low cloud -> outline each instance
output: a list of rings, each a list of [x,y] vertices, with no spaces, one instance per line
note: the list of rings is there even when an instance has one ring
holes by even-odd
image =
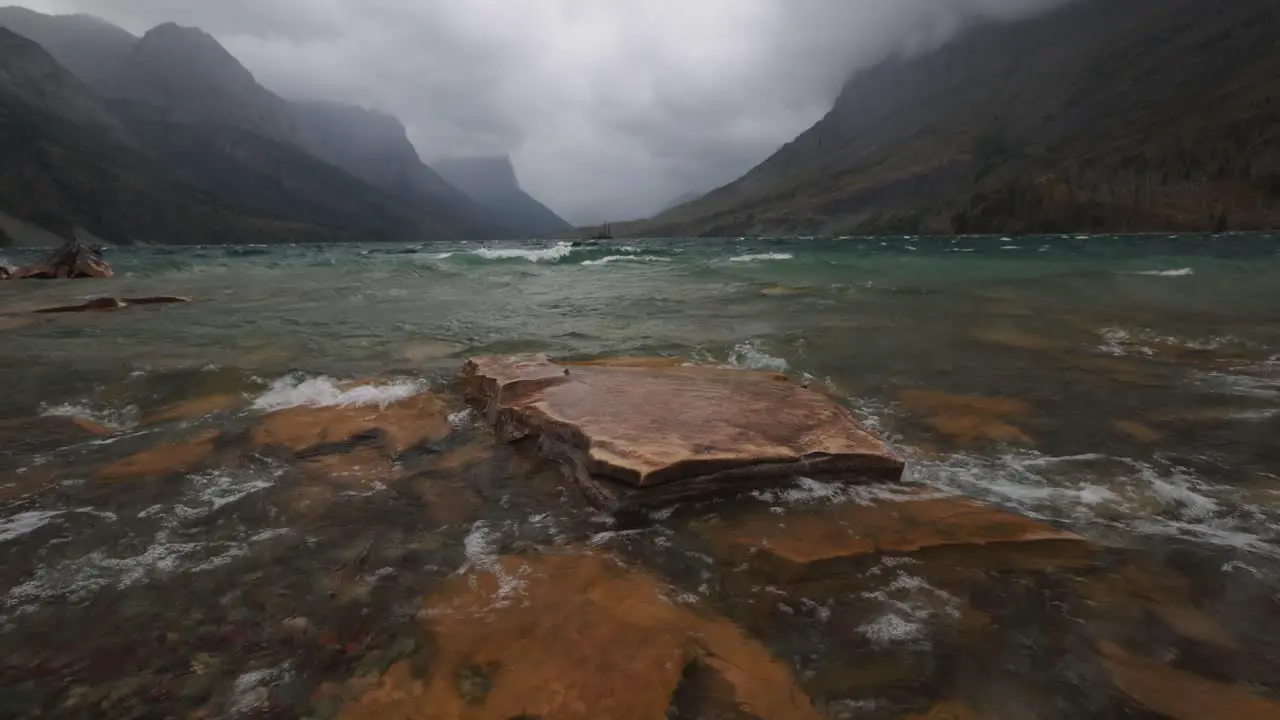
[[[851,71],[897,53],[934,47],[968,24],[1041,12],[1060,0],[537,0],[36,0],[28,5],[44,12],[87,12],[139,32],[165,21],[198,26],[213,34],[267,86],[286,96],[338,100],[389,111],[402,118],[424,159],[447,155],[510,153],[525,188],[575,223],[644,216],[689,191],[709,189],[737,177],[822,116]]]

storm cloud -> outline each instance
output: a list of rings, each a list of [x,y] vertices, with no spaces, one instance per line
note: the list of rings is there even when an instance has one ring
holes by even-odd
[[[824,115],[849,73],[898,52],[915,52],[938,45],[968,24],[1038,13],[1061,0],[215,0],[28,0],[24,4],[43,12],[84,12],[102,17],[138,33],[165,21],[200,27],[214,35],[268,87],[287,97],[338,100],[392,112],[404,121],[423,159],[449,155],[510,153],[525,188],[570,220],[581,223],[645,216],[690,191],[706,191],[741,174]]]

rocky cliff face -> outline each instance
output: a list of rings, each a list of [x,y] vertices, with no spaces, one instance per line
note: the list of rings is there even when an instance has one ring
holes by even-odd
[[[568,231],[572,226],[521,188],[509,156],[495,157],[459,157],[436,160],[434,165],[445,179],[490,211],[497,221],[523,235],[548,235]]]
[[[976,28],[932,54],[891,60],[851,78],[827,117],[736,182],[647,222],[622,228],[623,232],[671,235],[728,235],[787,232],[817,233],[896,232],[920,233],[1196,230],[1269,228],[1280,225],[1280,128],[1273,119],[1280,104],[1280,6],[1272,0],[1239,0],[1223,5],[1190,0],[1079,0],[1047,15],[1020,22]]]

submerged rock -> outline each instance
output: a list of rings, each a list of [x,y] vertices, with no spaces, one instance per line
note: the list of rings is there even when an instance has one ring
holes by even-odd
[[[669,717],[673,705],[702,702],[691,716],[711,717],[711,712],[696,712],[708,702],[706,686],[714,686],[725,705],[747,717],[816,720],[819,716],[787,667],[730,621],[698,612],[669,600],[670,591],[649,574],[626,568],[610,559],[566,548],[562,554],[491,558],[476,572],[451,576],[426,603],[422,613],[431,639],[431,655],[420,659],[431,669],[426,677],[415,676],[411,660],[393,665],[373,686],[342,708],[339,718],[498,720],[518,718],[644,720]]]
[[[799,386],[776,374],[705,367],[669,367],[659,364],[560,365],[541,355],[472,358],[461,371],[469,397],[485,407],[485,414],[505,441],[537,436],[544,454],[560,463],[596,504],[615,511],[783,484],[801,476],[849,480],[899,480],[905,461],[860,427],[847,410],[828,397]]]
[[[11,271],[10,275],[11,279],[56,279],[109,278],[115,274],[109,264],[102,259],[100,249],[82,243],[77,240],[71,240],[49,255],[44,261]]]
[[[899,393],[899,401],[907,408],[921,417],[928,426],[951,441],[964,446],[985,443],[1008,443],[1032,445],[1034,440],[1010,421],[1027,418],[1033,409],[1030,404],[1017,399],[958,395],[941,391],[910,388]]]
[[[216,430],[206,430],[185,441],[162,445],[110,464],[101,469],[98,474],[99,479],[105,481],[115,481],[188,472],[196,467],[214,452],[216,440],[220,433]]]
[[[247,398],[242,393],[225,393],[201,397],[173,404],[160,409],[145,419],[144,424],[149,425],[178,421],[194,421],[217,413],[238,410],[247,404]]]
[[[269,413],[251,433],[251,442],[257,448],[282,448],[298,455],[318,454],[327,449],[339,451],[370,443],[380,445],[391,457],[421,445],[437,441],[449,435],[452,429],[448,421],[449,405],[444,399],[428,393],[423,393],[383,407],[358,405],[331,407],[297,406]]]
[[[1139,706],[1160,716],[1174,720],[1199,720],[1203,718],[1231,718],[1235,720],[1273,720],[1280,717],[1280,703],[1256,694],[1248,687],[1217,682],[1130,653],[1115,643],[1100,640],[1096,645],[1109,675],[1116,688]]]
[[[116,310],[137,305],[146,305],[184,303],[192,302],[189,298],[177,296],[154,296],[150,297],[128,298],[103,297],[95,298],[79,305],[61,306],[35,310],[34,312],[45,314]]]
[[[862,558],[873,559],[882,555],[945,555],[947,564],[961,556],[985,567],[1040,569],[1051,566],[1075,565],[1090,559],[1097,548],[1076,535],[963,497],[926,497],[885,499],[869,504],[850,503],[825,509],[819,513],[780,516],[772,514],[751,515],[708,529],[709,539],[726,558],[759,554],[786,579],[821,577],[836,572],[834,563]]]

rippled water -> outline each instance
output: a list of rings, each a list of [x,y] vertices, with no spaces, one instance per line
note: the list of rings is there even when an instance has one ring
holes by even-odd
[[[498,557],[569,547],[618,558],[671,586],[684,605],[728,619],[772,650],[827,717],[904,717],[958,697],[996,717],[1179,716],[1134,696],[1099,643],[1115,635],[1174,669],[1266,699],[1280,688],[1280,624],[1274,611],[1280,577],[1280,256],[1276,236],[805,239],[617,242],[604,246],[447,244],[422,247],[122,248],[109,255],[119,275],[110,281],[0,283],[0,616],[0,707],[17,715],[165,717],[199,710],[207,716],[333,714],[340,704],[322,689],[380,672],[401,657],[423,654],[416,613],[458,573],[496,572]],[[1026,575],[984,565],[962,581],[946,572],[975,558],[924,567],[878,565],[788,584],[754,561],[732,559],[715,540],[720,524],[836,513],[869,500],[865,493],[811,483],[749,498],[660,513],[643,527],[614,527],[529,447],[492,447],[448,386],[466,356],[525,351],[569,358],[660,355],[784,372],[836,396],[910,458],[911,484],[976,499],[1081,535],[1105,552],[1085,569],[1051,564]],[[270,412],[302,405],[380,407],[425,392],[447,397],[456,431],[424,452],[336,483],[315,481],[309,461],[255,449],[252,432]],[[183,471],[106,482],[101,469],[136,452],[217,430],[213,452]],[[190,295],[193,304],[101,313],[33,317],[18,311],[99,296]],[[1195,624],[1126,610],[1174,594]],[[153,419],[174,402],[231,397],[165,423]],[[78,436],[56,418],[90,419],[115,434]],[[994,630],[980,636],[961,631],[978,610]]]

